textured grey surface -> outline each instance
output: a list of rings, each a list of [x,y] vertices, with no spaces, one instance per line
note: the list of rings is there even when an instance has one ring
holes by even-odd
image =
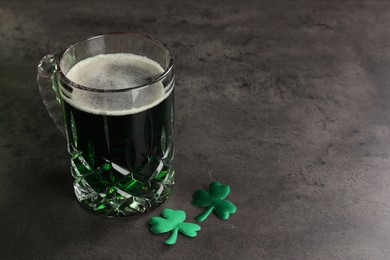
[[[0,253],[2,259],[389,259],[390,255],[390,28],[390,4],[386,1],[255,1],[175,1],[22,1],[0,0],[0,8]],[[192,191],[204,187],[213,179],[230,184],[233,190],[228,198],[237,205],[239,211],[224,223],[211,214],[196,239],[181,236],[175,246],[169,248],[162,243],[166,235],[157,236],[150,234],[146,222],[149,217],[160,213],[161,208],[140,217],[124,219],[109,219],[86,212],[74,199],[64,140],[51,121],[42,103],[35,80],[37,63],[44,54],[55,52],[82,38],[111,31],[133,31],[155,36],[168,44],[176,56],[177,70],[176,109],[176,152],[177,185],[173,197],[163,206],[186,210],[190,218],[202,211],[190,205]]]

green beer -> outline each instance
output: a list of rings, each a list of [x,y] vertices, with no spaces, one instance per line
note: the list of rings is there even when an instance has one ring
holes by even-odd
[[[172,137],[173,131],[173,86],[167,91],[163,84],[158,82],[148,86],[148,82],[152,81],[164,71],[159,64],[145,57],[128,53],[116,53],[99,55],[87,58],[77,63],[67,72],[66,77],[73,82],[101,91],[90,92],[79,90],[73,90],[69,93],[70,87],[62,82],[60,89],[66,134],[68,141],[68,149],[71,156],[71,171],[75,180],[74,187],[77,199],[87,208],[104,215],[115,216],[125,216],[143,212],[162,203],[171,193],[174,180],[174,172],[171,166],[174,150]],[[126,95],[121,94],[120,90],[145,84],[144,91],[140,91],[136,94]],[[120,92],[105,93],[107,87]]]

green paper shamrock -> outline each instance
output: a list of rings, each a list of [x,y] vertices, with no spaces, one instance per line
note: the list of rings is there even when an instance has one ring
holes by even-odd
[[[163,218],[159,217],[153,217],[149,219],[149,223],[152,227],[151,228],[151,232],[156,234],[165,233],[171,231],[173,231],[169,238],[165,241],[165,244],[172,245],[176,243],[179,230],[183,234],[189,237],[194,237],[198,234],[196,233],[202,228],[198,225],[193,223],[185,222],[184,221],[186,217],[186,213],[181,210],[173,210],[166,207],[162,212]]]
[[[208,207],[206,210],[194,218],[198,221],[204,221],[209,215],[214,209],[216,213],[221,219],[225,220],[229,218],[229,214],[232,214],[236,212],[236,206],[228,200],[224,200],[230,192],[230,187],[227,185],[223,185],[216,181],[212,181],[209,186],[208,192],[204,190],[198,190],[194,193],[193,198],[192,204],[195,206],[204,207]]]

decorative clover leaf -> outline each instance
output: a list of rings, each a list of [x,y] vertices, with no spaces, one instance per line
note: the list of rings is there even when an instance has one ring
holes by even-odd
[[[194,193],[193,198],[192,205],[202,207],[208,207],[205,211],[194,218],[199,221],[204,221],[209,215],[214,209],[216,213],[221,219],[225,220],[229,218],[229,214],[232,214],[236,212],[236,206],[228,200],[224,200],[230,192],[230,187],[227,185],[223,185],[217,181],[213,181],[209,186],[208,192],[204,190],[198,190]]]
[[[196,233],[202,228],[198,225],[193,223],[184,222],[186,215],[184,211],[180,210],[174,210],[167,208],[162,211],[163,218],[159,217],[153,217],[149,219],[149,223],[152,227],[151,228],[151,232],[156,234],[165,233],[171,231],[173,231],[169,238],[165,241],[165,244],[171,245],[175,244],[178,236],[178,231],[183,234],[189,237],[194,237],[198,234]]]

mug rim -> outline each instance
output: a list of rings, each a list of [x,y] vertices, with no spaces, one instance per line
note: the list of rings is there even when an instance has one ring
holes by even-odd
[[[166,44],[159,40],[153,37],[146,35],[137,33],[127,32],[111,32],[107,33],[98,35],[85,38],[75,43],[68,46],[59,56],[57,64],[57,70],[61,76],[60,78],[68,85],[73,88],[73,87],[79,89],[86,91],[93,92],[101,92],[106,93],[121,92],[138,89],[145,88],[154,84],[162,80],[168,76],[174,67],[174,63],[173,56]],[[161,47],[165,49],[169,56],[169,64],[159,76],[152,80],[142,84],[126,88],[118,89],[101,89],[90,87],[85,86],[77,83],[71,80],[62,72],[60,64],[63,57],[69,50],[78,44],[88,41],[96,39],[106,37],[113,36],[115,35],[134,36],[147,39],[152,41]]]

